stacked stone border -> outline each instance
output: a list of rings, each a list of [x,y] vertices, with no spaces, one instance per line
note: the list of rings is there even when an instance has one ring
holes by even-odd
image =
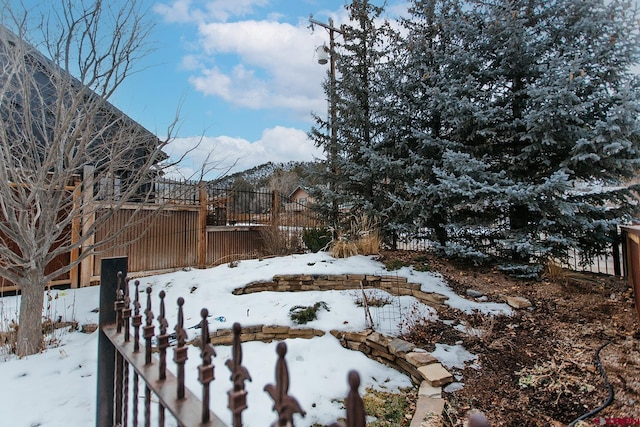
[[[443,307],[448,297],[437,293],[422,291],[420,283],[411,283],[404,277],[389,275],[376,275],[354,274],[332,275],[312,274],[310,275],[275,275],[271,281],[260,281],[252,282],[244,287],[234,289],[232,293],[236,295],[244,295],[259,292],[271,291],[276,292],[326,291],[331,290],[345,290],[378,289],[383,290],[395,296],[412,296],[424,303],[438,309]]]
[[[418,401],[410,427],[418,427],[426,425],[439,419],[444,409],[445,401],[442,397],[442,386],[453,381],[453,376],[438,361],[433,355],[404,340],[383,334],[369,329],[361,332],[350,332],[335,330],[330,331],[331,335],[338,339],[343,347],[362,352],[368,357],[393,368],[408,375],[415,384],[420,385]],[[286,326],[268,325],[243,326],[240,337],[241,342],[256,341],[269,342],[295,338],[311,339],[317,336],[325,336],[325,331],[311,328],[294,328]],[[210,334],[210,341],[212,345],[231,345],[233,337],[231,329],[220,329]]]
[[[321,330],[310,328],[292,328],[288,326],[263,325],[250,326],[242,327],[240,338],[241,342],[258,341],[269,343],[273,341],[279,341],[294,338],[310,339],[316,337],[324,336],[325,332]],[[232,329],[220,329],[210,333],[210,341],[212,345],[231,345],[233,340],[233,334]]]
[[[431,425],[440,425],[445,404],[441,387],[453,381],[453,377],[438,361],[434,356],[406,341],[371,330],[359,332],[351,332],[332,330],[331,334],[338,339],[343,347],[362,352],[368,357],[393,368],[408,375],[415,384],[419,385],[418,400],[410,427],[427,427]],[[311,274],[296,274],[294,275],[275,275],[271,281],[257,281],[233,290],[233,295],[244,295],[264,291],[282,292],[380,289],[396,296],[412,296],[420,301],[437,309],[443,308],[448,297],[437,293],[422,291],[420,283],[410,283],[406,277],[390,275],[345,274],[339,275]],[[311,328],[294,328],[286,326],[266,325],[242,327],[241,342],[254,341],[272,342],[292,338],[310,339],[317,336],[325,335],[324,331]],[[219,329],[209,335],[212,345],[230,345],[232,341],[232,329]]]

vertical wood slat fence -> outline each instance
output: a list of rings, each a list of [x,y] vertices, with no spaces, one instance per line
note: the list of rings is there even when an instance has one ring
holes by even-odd
[[[622,247],[624,266],[624,270],[628,279],[629,283],[632,287],[635,300],[635,305],[639,322],[640,320],[640,226],[636,225],[632,226],[622,227]]]
[[[83,286],[100,278],[100,259],[118,256],[127,256],[129,260],[129,266],[130,272],[139,272],[162,271],[193,266],[197,266],[197,245],[199,210],[198,206],[184,206],[170,207],[161,213],[157,213],[152,210],[143,211],[136,214],[140,216],[113,243],[114,248],[95,255],[93,261],[88,263],[94,267],[83,275]],[[131,219],[135,206],[130,209],[126,206],[111,217],[108,221],[96,234],[96,241],[100,241],[109,237],[111,230],[117,230],[124,227]]]
[[[81,279],[82,287],[100,279],[100,259],[104,257],[129,256],[130,273],[156,273],[188,267],[204,268],[238,260],[254,258],[264,254],[265,247],[261,230],[267,226],[274,226],[289,234],[301,235],[304,227],[323,226],[323,221],[307,206],[291,201],[274,191],[241,191],[228,188],[208,188],[202,185],[182,183],[178,189],[168,183],[160,186],[162,193],[155,201],[165,203],[171,197],[177,197],[174,202],[165,206],[160,214],[155,213],[152,206],[144,207],[149,210],[140,214],[142,218],[135,221],[113,244],[114,248],[91,256],[83,264]],[[127,204],[96,233],[96,241],[107,238],[112,231],[124,227],[139,206]],[[151,221],[144,221],[144,215],[151,217]]]
[[[141,415],[143,425],[165,426],[167,415],[174,418],[178,426],[189,427],[203,426],[222,427],[227,426],[209,407],[210,398],[209,385],[214,379],[214,367],[212,359],[216,354],[209,338],[206,307],[201,312],[201,337],[199,346],[201,363],[198,367],[198,380],[202,387],[202,400],[185,387],[185,363],[187,359],[186,334],[183,322],[183,298],[178,299],[178,320],[174,329],[176,341],[173,351],[173,360],[176,364],[177,377],[167,370],[167,351],[170,346],[165,310],[164,292],[160,292],[158,324],[159,334],[155,331],[151,289],[147,287],[144,320],[137,281],[135,285],[135,297],[131,298],[129,281],[126,277],[127,257],[102,259],[101,274],[96,423],[97,427],[138,425]],[[276,350],[278,357],[275,369],[275,383],[263,387],[273,400],[276,419],[272,426],[294,426],[294,414],[306,415],[295,398],[288,394],[290,380],[286,359],[287,348],[285,342],[279,342]],[[242,365],[241,326],[235,322],[233,329],[232,357],[224,364],[229,368],[232,385],[227,394],[228,406],[231,412],[233,427],[242,427],[242,412],[249,407],[244,382],[251,379],[248,369]],[[359,391],[360,379],[357,371],[350,371],[348,377],[350,390],[345,402],[347,423],[333,423],[331,427],[364,427],[366,415]],[[144,389],[144,402],[141,409],[137,398],[141,385]],[[158,350],[158,359],[152,355],[152,342],[155,338]],[[158,402],[152,410],[152,398]]]
[[[84,258],[80,265],[51,282],[52,286],[61,285],[75,288],[97,283],[100,278],[100,259],[118,256],[128,256],[130,273],[139,275],[160,273],[188,267],[204,268],[232,261],[267,255],[260,230],[266,226],[275,226],[291,234],[301,235],[303,228],[324,225],[321,220],[311,209],[273,191],[246,191],[230,188],[213,188],[204,183],[188,182],[159,179],[153,183],[153,196],[149,204],[125,203],[82,247],[56,257],[46,269],[49,273],[78,259],[80,252]],[[108,209],[111,198],[117,198],[118,185],[104,186],[102,182],[86,185],[78,177],[65,191],[73,192],[87,207],[66,232],[67,237],[72,242],[89,229],[96,216],[96,209]],[[120,230],[126,231],[108,245],[95,252],[91,251],[91,245],[104,241]],[[17,290],[16,285],[0,279],[0,292]],[[88,167],[84,174],[89,177],[94,171]]]

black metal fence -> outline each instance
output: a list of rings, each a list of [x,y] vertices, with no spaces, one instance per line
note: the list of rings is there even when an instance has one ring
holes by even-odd
[[[151,287],[146,289],[146,299],[144,312],[139,298],[139,282],[135,281],[135,296],[131,299],[130,282],[126,279],[127,257],[102,259],[100,299],[100,330],[99,334],[96,427],[151,425],[165,426],[167,417],[172,417],[179,426],[188,427],[201,426],[220,427],[227,426],[210,408],[210,384],[214,379],[214,366],[211,359],[217,354],[209,341],[206,307],[201,312],[200,364],[198,368],[198,380],[201,385],[201,400],[185,387],[185,364],[187,357],[186,333],[183,322],[183,298],[178,298],[178,317],[173,334],[169,333],[169,326],[165,317],[165,293],[159,292],[159,307],[157,320],[158,334],[155,329]],[[271,426],[293,426],[293,414],[306,414],[295,398],[288,394],[289,374],[286,359],[287,347],[284,342],[279,342],[276,350],[278,357],[275,368],[275,384],[267,384],[264,389],[274,401],[275,420]],[[242,349],[240,341],[241,325],[234,323],[232,357],[224,363],[230,370],[231,386],[227,394],[228,407],[232,414],[233,427],[242,426],[242,414],[249,404],[244,382],[251,379],[249,371],[242,364]],[[365,427],[365,415],[363,403],[358,391],[360,380],[357,371],[350,371],[348,377],[350,390],[346,400],[346,424],[336,422],[330,427]],[[173,346],[173,361],[176,365],[176,376],[167,370],[167,351]],[[144,402],[141,408],[137,397],[144,388]],[[154,340],[157,348],[158,358],[151,354]]]
[[[278,192],[266,189],[254,189],[249,185],[245,187],[215,187],[203,182],[170,179],[161,177],[157,177],[150,181],[145,189],[148,193],[149,201],[154,204],[167,206],[176,205],[206,205],[207,215],[207,225],[214,226],[259,225],[278,223],[283,226],[296,227],[316,227],[325,225],[325,221],[305,203],[300,202]],[[97,182],[94,189],[96,200],[116,200],[121,197],[123,182],[120,178],[115,177],[111,179],[103,178]],[[139,201],[134,198],[133,202]]]
[[[569,270],[619,276],[625,275],[623,259],[622,258],[622,242],[617,234],[613,239],[615,242],[608,245],[605,254],[596,257],[588,258],[579,250],[571,247],[568,251],[566,259],[553,261],[558,265]],[[436,239],[432,230],[425,229],[420,232],[413,234],[408,233],[400,234],[396,237],[395,244],[396,249],[400,250],[429,252],[434,250],[438,245]],[[491,243],[487,241],[487,247],[491,248]]]
[[[277,192],[278,191],[240,189],[231,187],[223,188],[207,187],[207,225],[220,226],[249,225],[278,225],[284,227],[319,227],[325,225],[325,220],[314,211],[306,204],[301,203]]]

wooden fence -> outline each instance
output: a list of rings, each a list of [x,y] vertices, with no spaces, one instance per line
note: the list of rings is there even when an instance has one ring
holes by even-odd
[[[625,274],[629,281],[629,283],[633,290],[635,301],[635,305],[639,322],[640,320],[640,226],[635,225],[633,226],[622,227],[622,241],[624,268]]]
[[[132,206],[126,206],[114,214],[96,234],[96,241],[102,241],[109,237],[112,230],[116,230],[126,227],[126,231],[113,242],[112,249],[102,252],[83,261],[81,270],[83,285],[97,280],[100,275],[100,259],[126,255],[129,259],[129,267],[131,272],[139,272],[167,271],[197,265],[197,248],[199,213],[199,207],[186,205],[180,206],[172,205],[159,213],[149,208],[140,212],[134,212],[140,207]],[[134,214],[139,217],[129,224]]]
[[[301,234],[304,227],[320,226],[323,222],[304,205],[293,210],[284,208],[294,203],[276,192],[266,191],[259,192],[239,191],[231,189],[212,189],[197,183],[187,183],[164,180],[154,184],[158,193],[151,204],[125,204],[107,220],[79,251],[57,257],[49,268],[56,268],[77,258],[79,252],[90,252],[73,271],[64,275],[50,284],[77,287],[87,286],[99,282],[101,259],[119,256],[127,256],[129,260],[129,275],[133,277],[172,271],[190,267],[204,268],[243,259],[266,255],[263,234],[266,227],[276,227],[289,235],[293,233]],[[90,225],[95,217],[100,215],[102,205],[107,210],[109,195],[102,189],[98,192],[101,196],[79,221],[78,232]],[[0,292],[17,290],[15,284],[0,281]],[[92,251],[90,247],[98,243],[98,251]],[[69,239],[74,234],[69,230]],[[99,244],[111,240],[107,245]]]

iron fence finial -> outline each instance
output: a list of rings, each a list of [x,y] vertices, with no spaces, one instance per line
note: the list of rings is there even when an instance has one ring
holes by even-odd
[[[140,331],[139,329],[142,324],[142,317],[140,311],[141,305],[139,301],[139,289],[140,281],[136,280],[134,283],[135,288],[134,309],[134,314],[132,317],[132,325],[134,329],[134,352],[139,352],[139,345]]]
[[[177,366],[177,398],[182,400],[185,396],[185,365],[187,358],[187,348],[185,343],[187,336],[184,326],[184,320],[183,307],[185,300],[181,297],[177,298],[178,310],[178,315],[177,322],[175,329],[177,344],[174,350],[174,359],[173,359]]]
[[[242,426],[242,421],[241,414],[247,407],[247,393],[243,382],[247,380],[252,381],[251,377],[248,371],[242,364],[242,352],[240,335],[242,331],[241,325],[236,321],[233,326],[232,359],[227,360],[225,364],[231,371],[231,379],[233,383],[233,389],[228,392],[228,407],[231,411],[233,415],[233,427],[238,427]]]
[[[117,275],[116,296],[116,300],[114,303],[114,310],[116,314],[116,323],[117,331],[119,334],[122,330],[123,325],[122,310],[124,307],[124,295],[122,287],[123,281],[123,275],[122,271],[118,271]]]
[[[346,415],[345,422],[337,422],[330,425],[329,427],[366,427],[366,414],[363,402],[358,390],[361,382],[360,377],[357,371],[351,369],[347,376],[350,390],[345,401]]]
[[[294,427],[293,418],[293,414],[300,413],[303,417],[307,414],[300,406],[295,398],[288,395],[289,383],[289,374],[285,356],[288,348],[284,342],[279,342],[276,348],[276,352],[278,355],[275,372],[276,378],[276,385],[268,384],[263,388],[271,397],[274,401],[273,409],[278,413],[278,419],[271,427],[284,426],[290,426]]]
[[[207,423],[210,418],[210,413],[209,409],[210,405],[209,390],[209,383],[215,379],[214,374],[214,367],[211,359],[216,356],[216,352],[210,342],[208,323],[208,310],[204,307],[201,311],[202,322],[201,320],[201,355],[202,363],[198,368],[198,379],[203,387],[202,410],[202,423]]]
[[[352,369],[348,374],[348,380],[350,387],[346,402],[346,408],[347,414],[346,421],[347,427],[364,427],[366,424],[366,413],[364,409],[363,401],[359,394],[360,378],[359,373]]]
[[[248,380],[252,381],[251,377],[247,369],[242,364],[242,352],[240,336],[242,329],[240,324],[237,321],[233,326],[233,335],[234,335],[232,347],[232,358],[226,361],[226,364],[232,373],[230,378],[234,384],[234,391],[236,391],[244,389],[244,381]]]
[[[131,300],[129,290],[129,283],[130,279],[127,277],[124,282],[124,301],[122,311],[122,315],[124,330],[124,339],[125,343],[130,341],[130,322],[132,311],[131,304]]]
[[[169,336],[167,332],[168,323],[165,316],[165,304],[164,299],[166,295],[165,291],[163,290],[159,292],[160,302],[160,312],[158,320],[160,331],[159,335],[157,336],[157,340],[159,352],[159,380],[166,380],[166,350],[169,346]]]
[[[145,321],[146,323],[143,329],[143,334],[145,341],[145,361],[146,365],[151,364],[152,358],[151,359],[152,347],[152,339],[154,335],[154,327],[152,323],[154,316],[151,307],[151,294],[152,290],[150,286],[146,288],[147,298],[145,314]]]

